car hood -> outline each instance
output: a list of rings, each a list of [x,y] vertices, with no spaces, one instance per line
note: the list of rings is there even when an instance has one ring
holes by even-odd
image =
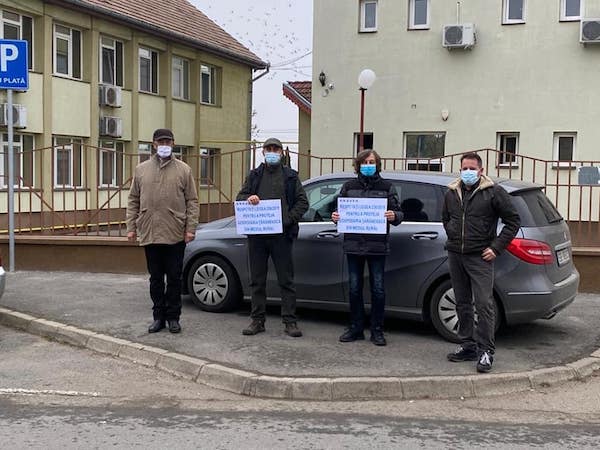
[[[232,223],[235,219],[235,216],[229,217],[213,221],[207,223],[203,223],[198,225],[196,230],[210,230],[221,229],[226,227]]]

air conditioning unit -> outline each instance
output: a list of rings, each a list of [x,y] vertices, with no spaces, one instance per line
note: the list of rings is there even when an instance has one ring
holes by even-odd
[[[581,19],[580,24],[580,42],[585,44],[590,43],[600,43],[600,19]]]
[[[122,107],[122,102],[121,87],[110,85],[100,85],[100,104],[104,106],[118,107]]]
[[[117,117],[110,117],[106,116],[100,118],[100,135],[104,136],[117,137],[122,137],[122,119]]]
[[[476,39],[475,25],[471,23],[465,23],[463,24],[449,24],[443,26],[442,41],[442,46],[449,49],[454,48],[460,48],[467,49],[475,45]]]
[[[18,128],[25,128],[27,125],[27,111],[24,105],[17,104],[13,104],[12,112],[13,116],[13,127]],[[8,126],[8,103],[1,104],[0,119],[0,126]]]

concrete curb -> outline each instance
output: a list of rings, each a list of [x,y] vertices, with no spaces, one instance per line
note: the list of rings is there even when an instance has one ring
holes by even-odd
[[[584,380],[600,369],[600,348],[589,356],[569,364],[524,372],[476,375],[416,377],[309,377],[297,378],[266,375],[225,366],[221,364],[121,339],[25,314],[5,308],[0,308],[0,324],[63,343],[128,360],[137,364],[155,368],[176,376],[223,390],[252,397],[301,400],[334,401],[393,399],[397,400],[469,398],[520,392],[553,386],[572,380]]]

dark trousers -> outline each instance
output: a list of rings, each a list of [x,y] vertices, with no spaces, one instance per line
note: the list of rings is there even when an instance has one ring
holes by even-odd
[[[154,320],[179,320],[181,312],[181,294],[182,272],[183,259],[185,247],[185,242],[183,241],[176,244],[152,244],[144,246],[148,271],[150,275],[150,295],[153,302],[153,314]],[[165,275],[166,277],[166,291],[165,288]]]
[[[252,302],[251,319],[265,320],[267,296],[266,291],[266,285],[269,257],[271,257],[275,268],[280,289],[282,305],[281,310],[282,319],[284,323],[296,322],[296,292],[294,282],[293,262],[292,258],[293,240],[285,235],[277,235],[273,236],[248,236],[251,283],[251,298]]]
[[[456,306],[459,323],[458,335],[464,348],[481,352],[486,351],[494,354],[495,348],[494,337],[495,323],[493,290],[494,270],[494,263],[484,261],[480,253],[464,254],[448,252],[450,274],[456,300]],[[475,312],[477,316],[477,325],[474,316]]]
[[[351,327],[358,331],[362,331],[364,327],[365,314],[364,310],[363,289],[364,281],[364,268],[366,262],[369,269],[369,279],[371,295],[371,330],[383,330],[385,299],[384,272],[385,268],[385,255],[367,255],[347,254],[348,269],[349,275],[349,299],[351,315]]]

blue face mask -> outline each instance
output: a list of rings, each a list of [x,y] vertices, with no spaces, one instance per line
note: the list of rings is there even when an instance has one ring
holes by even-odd
[[[463,183],[467,186],[471,186],[475,184],[479,179],[478,170],[470,169],[466,169],[461,171],[461,179]]]
[[[374,164],[361,164],[360,169],[360,173],[365,176],[371,176],[375,175],[376,171],[376,165]]]
[[[280,163],[281,159],[281,154],[276,152],[265,152],[264,155],[265,160],[266,164],[271,165],[276,165]]]

